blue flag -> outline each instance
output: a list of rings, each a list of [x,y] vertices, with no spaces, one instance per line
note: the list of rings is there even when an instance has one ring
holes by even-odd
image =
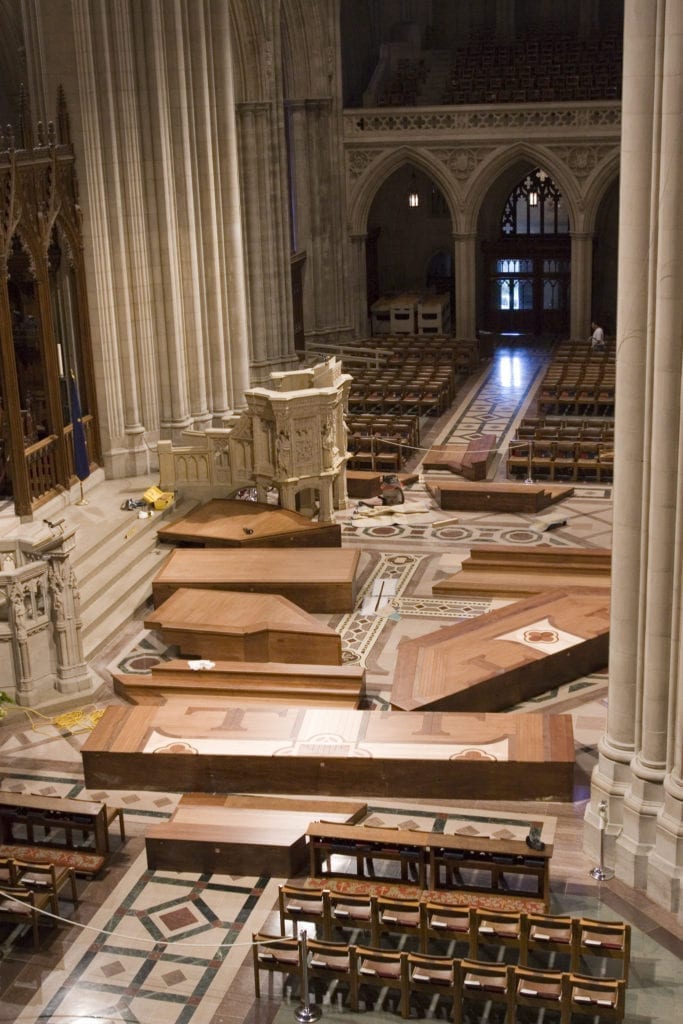
[[[82,417],[78,387],[75,377],[72,372],[70,379],[70,393],[73,445],[74,467],[77,478],[81,481],[85,480],[90,474],[89,463],[85,433],[82,421]]]

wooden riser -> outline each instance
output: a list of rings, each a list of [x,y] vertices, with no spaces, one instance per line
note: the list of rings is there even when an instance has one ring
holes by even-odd
[[[501,711],[579,677],[604,668],[608,659],[609,633],[609,591],[605,589],[578,591],[566,589],[542,593],[472,619],[399,644],[396,672],[391,696],[392,707],[406,711],[424,710],[457,712]]]
[[[158,707],[109,707],[82,749],[86,787],[139,790],[280,793],[359,797],[371,795],[411,799],[573,799],[574,747],[570,715],[528,715],[384,714],[373,711],[306,710],[221,707],[218,698],[197,701],[188,717],[186,702]]]

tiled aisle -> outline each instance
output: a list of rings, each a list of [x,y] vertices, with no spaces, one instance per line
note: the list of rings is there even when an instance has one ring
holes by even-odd
[[[296,1002],[283,1006],[279,986],[255,1004],[248,942],[253,929],[278,927],[273,913],[278,879],[148,872],[143,837],[152,822],[170,814],[177,800],[175,793],[112,792],[112,801],[126,807],[127,842],[121,846],[115,837],[110,865],[100,880],[79,882],[80,905],[60,904],[66,920],[35,954],[27,938],[8,942],[9,931],[0,932],[0,1023],[99,1024],[123,1021],[144,1024],[218,1024],[293,1020]],[[545,533],[543,517],[462,513],[453,524],[435,528],[426,520],[363,521],[349,512],[342,515],[344,544],[361,548],[362,593],[354,613],[330,619],[342,634],[346,660],[365,664],[372,704],[387,706],[398,641],[489,610],[491,600],[435,600],[430,587],[437,576],[453,572],[474,542],[562,546],[610,546],[611,498],[609,487],[580,487],[561,507],[563,528]],[[683,997],[680,966],[682,930],[680,923],[615,881],[599,887],[588,874],[592,866],[581,851],[581,819],[605,714],[606,676],[599,673],[542,696],[531,704],[567,712],[573,715],[577,753],[575,797],[573,805],[543,804],[542,813],[558,815],[557,844],[552,866],[552,911],[625,918],[634,924],[634,954],[626,1020],[645,1024],[676,1020],[676,997]],[[84,793],[79,749],[87,733],[15,712],[0,728],[0,774],[5,788],[69,795]],[[542,370],[541,352],[500,348],[493,362],[468,386],[451,416],[427,425],[427,443],[466,438],[485,429],[496,432],[502,448],[524,410],[532,384]],[[134,620],[92,667],[104,680],[97,707],[117,701],[108,685],[109,667],[125,661],[127,672],[166,655],[163,647]],[[363,599],[378,578],[396,580],[396,601],[378,613],[363,609]],[[382,1013],[358,1015],[365,1022],[397,1020],[387,1006]],[[493,810],[538,811],[537,805],[489,804]],[[410,502],[428,502],[424,485],[417,483],[409,495]],[[324,1019],[337,1021],[337,1011],[326,1005]],[[395,805],[409,815],[411,806]]]

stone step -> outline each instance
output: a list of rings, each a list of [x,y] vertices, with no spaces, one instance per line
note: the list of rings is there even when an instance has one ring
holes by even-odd
[[[153,579],[173,548],[157,541],[157,530],[165,519],[189,511],[197,502],[187,501],[163,511],[157,511],[151,516],[140,518],[135,512],[118,509],[111,509],[111,521],[99,538],[86,538],[80,551],[77,543],[74,561],[74,571],[78,581],[82,622],[82,636],[85,658],[91,658],[122,627],[151,596]]]
[[[85,659],[90,659],[122,628],[151,597],[153,579],[171,552],[171,548],[163,549],[154,545],[137,557],[133,567],[122,562],[118,578],[105,582],[100,596],[89,602],[82,602],[82,638]]]

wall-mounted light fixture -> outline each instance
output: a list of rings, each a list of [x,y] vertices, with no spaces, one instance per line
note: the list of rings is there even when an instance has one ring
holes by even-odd
[[[408,194],[408,204],[410,208],[415,208],[419,207],[419,194],[417,190],[417,184],[414,172],[413,173]]]

